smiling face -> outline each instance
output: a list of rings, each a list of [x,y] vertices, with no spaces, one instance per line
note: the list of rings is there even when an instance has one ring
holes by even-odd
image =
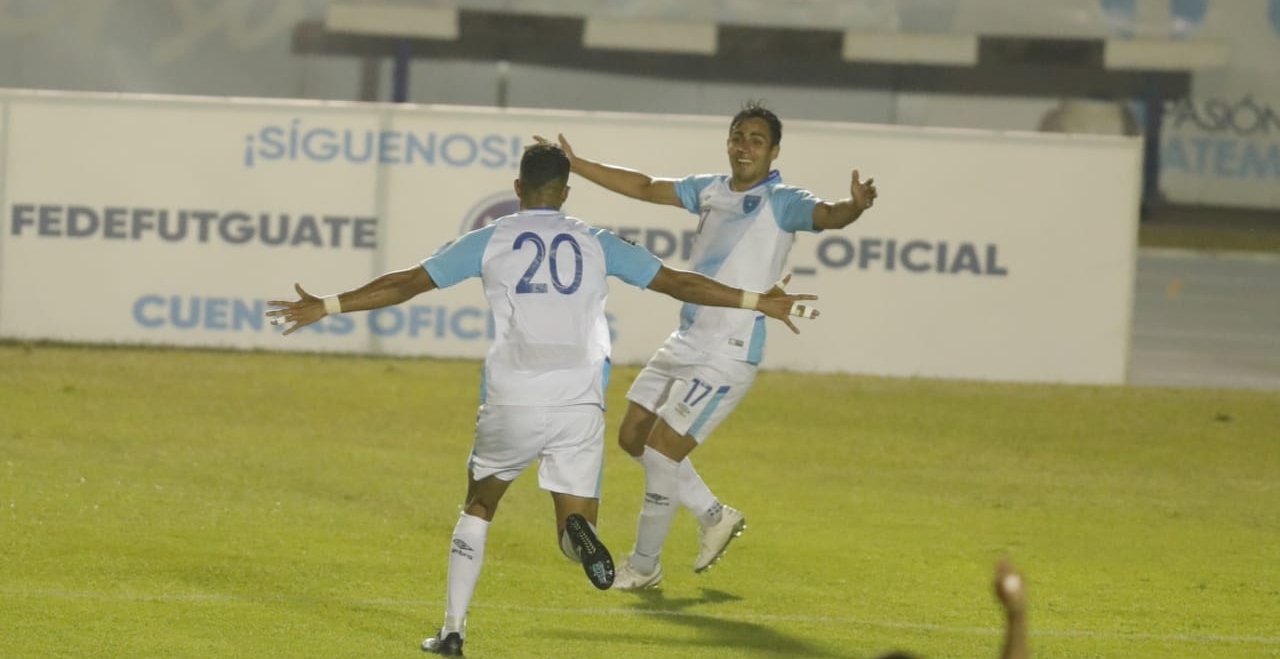
[[[727,143],[727,150],[732,176],[732,189],[739,191],[745,190],[762,180],[769,174],[773,160],[778,157],[780,145],[776,143],[768,122],[762,118],[750,117],[739,121],[732,126]]]

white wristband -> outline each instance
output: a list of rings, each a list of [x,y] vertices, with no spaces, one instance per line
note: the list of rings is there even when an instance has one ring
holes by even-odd
[[[746,309],[756,310],[760,296],[758,293],[750,291],[744,291],[740,303],[740,307]]]
[[[334,315],[342,313],[342,310],[338,295],[330,295],[322,298],[326,314],[330,315]]]

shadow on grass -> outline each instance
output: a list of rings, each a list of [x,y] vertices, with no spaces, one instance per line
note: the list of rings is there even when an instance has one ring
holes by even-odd
[[[830,659],[866,659],[862,654],[835,654],[830,651],[813,645],[800,638],[763,624],[722,618],[706,613],[687,611],[691,607],[697,605],[719,604],[742,600],[740,596],[714,589],[703,588],[699,597],[667,598],[661,590],[645,590],[628,593],[638,600],[628,607],[639,613],[678,626],[691,628],[697,632],[696,638],[686,639],[655,637],[651,634],[631,634],[621,630],[591,632],[574,629],[574,638],[598,640],[603,643],[625,643],[633,645],[680,646],[730,648],[740,650],[742,656],[825,658]]]

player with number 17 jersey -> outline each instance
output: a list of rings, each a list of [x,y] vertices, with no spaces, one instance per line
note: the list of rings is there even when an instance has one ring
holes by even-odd
[[[768,289],[780,277],[797,231],[816,232],[812,222],[813,207],[820,201],[807,190],[783,184],[779,172],[773,169],[763,181],[747,190],[738,192],[731,189],[729,176],[719,174],[689,176],[675,182],[675,191],[685,209],[700,216],[696,241],[690,257],[692,270],[714,278],[728,285],[751,290]],[[685,303],[681,308],[679,328],[669,338],[696,348],[753,364],[761,363],[765,339],[765,318],[756,312],[738,309],[699,306]]]
[[[605,312],[608,274],[645,289],[661,267],[660,260],[642,248],[554,209],[526,209],[469,233],[444,246],[421,263],[439,287],[444,288],[470,277],[480,276],[498,330],[484,363],[481,402],[488,405],[559,406],[594,404],[603,408],[609,365],[610,337]],[[533,277],[538,272],[549,272],[547,276]]]

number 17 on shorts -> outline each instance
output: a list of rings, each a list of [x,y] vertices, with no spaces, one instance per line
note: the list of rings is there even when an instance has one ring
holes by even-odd
[[[689,436],[700,442],[736,405],[740,396],[734,388],[726,384],[710,383],[698,377],[687,380],[677,380],[673,383],[666,402],[659,414],[676,431]]]

